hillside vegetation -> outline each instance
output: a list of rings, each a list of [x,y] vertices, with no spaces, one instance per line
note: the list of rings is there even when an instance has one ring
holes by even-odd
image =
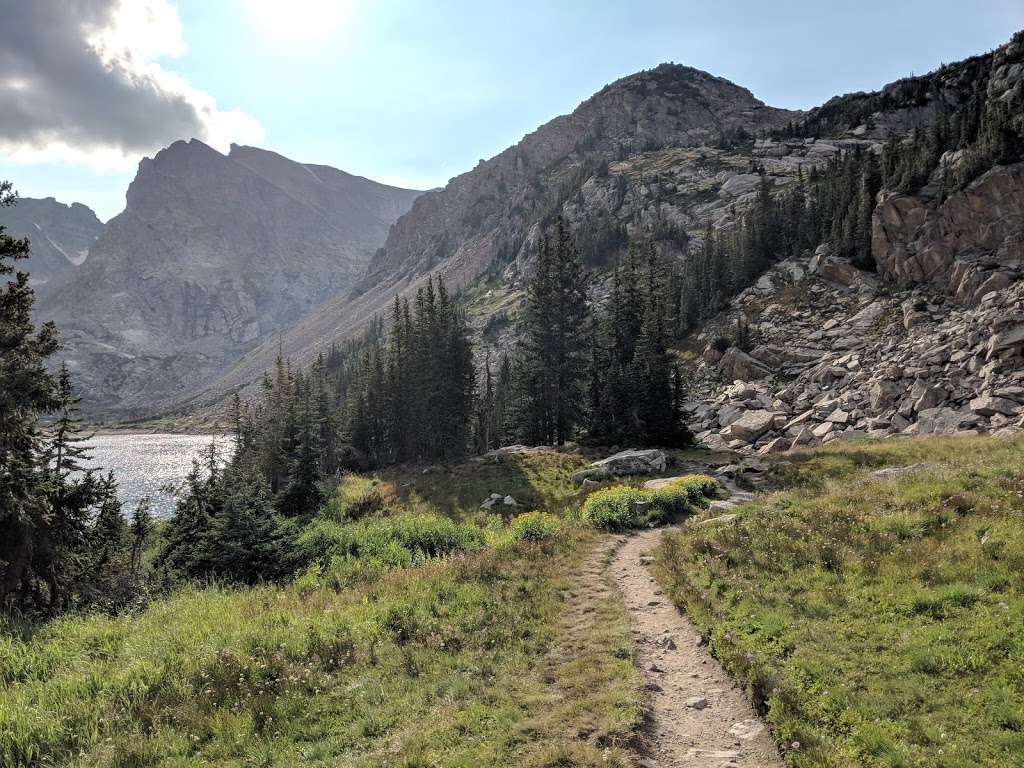
[[[0,765],[45,765],[303,765],[399,766],[472,765],[622,765],[620,745],[632,732],[639,718],[639,685],[621,604],[613,598],[594,602],[583,625],[567,626],[560,620],[575,567],[591,545],[591,536],[578,529],[552,539],[552,523],[525,514],[505,544],[449,559],[427,558],[420,567],[363,569],[359,574],[314,568],[288,586],[186,588],[151,604],[145,612],[113,618],[68,616],[36,627],[6,627],[0,638]]]
[[[715,655],[751,688],[786,751],[788,763],[801,768],[871,766],[1007,767],[1024,765],[1024,509],[1024,441],[955,438],[877,443],[852,443],[797,455],[777,472],[779,491],[739,507],[736,516],[686,528],[665,538],[657,559],[658,577],[707,638]]]
[[[590,592],[580,589],[579,572],[601,541],[581,520],[568,471],[580,465],[579,457],[549,452],[432,470],[394,467],[385,477],[346,476],[318,515],[301,528],[287,557],[306,565],[292,581],[248,587],[186,586],[122,616],[70,615],[44,623],[7,623],[0,634],[0,765],[305,765],[399,766],[627,765],[626,747],[640,726],[641,690],[622,602],[612,589]],[[562,516],[537,510],[503,517],[467,501],[482,487],[519,493],[525,508],[547,505]],[[696,477],[673,511],[688,515],[717,484]]]

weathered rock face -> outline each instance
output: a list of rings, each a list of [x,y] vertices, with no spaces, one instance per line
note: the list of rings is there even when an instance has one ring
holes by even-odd
[[[623,451],[601,460],[593,462],[589,468],[573,474],[573,479],[576,484],[581,484],[587,480],[601,480],[616,476],[627,476],[652,474],[665,471],[666,465],[666,456],[663,451],[656,449]]]
[[[395,226],[355,291],[326,303],[283,334],[282,343],[300,363],[311,359],[324,340],[358,334],[372,317],[386,312],[395,293],[410,296],[432,275],[441,275],[456,288],[472,283],[486,270],[494,270],[512,298],[490,317],[514,315],[516,298],[530,269],[541,222],[557,213],[565,217],[576,234],[585,259],[597,274],[622,252],[630,234],[655,233],[656,247],[671,260],[690,258],[705,226],[728,227],[755,195],[761,169],[775,190],[852,149],[878,152],[886,138],[931,123],[939,113],[938,102],[960,103],[987,77],[992,98],[1002,99],[1015,88],[1014,42],[1003,50],[946,67],[920,78],[907,78],[874,93],[844,95],[802,115],[767,107],[742,88],[720,78],[685,67],[666,65],[613,82],[568,114],[550,121],[510,148],[454,179],[443,189],[425,193]],[[814,270],[826,284],[859,294],[872,294],[880,279],[830,255],[826,248],[813,263],[788,263],[797,270]],[[274,361],[276,341],[262,344],[203,395],[210,400],[255,380]],[[726,377],[735,376],[738,362],[746,374],[779,375],[804,361],[780,359],[772,350],[751,350],[752,361],[733,355],[725,362]],[[757,290],[765,294],[804,277],[792,272],[758,281]],[[808,138],[771,138],[771,129],[800,121]],[[764,137],[740,146],[721,139],[740,130]],[[495,346],[511,344],[515,332],[498,322]],[[821,381],[837,375],[836,370],[821,370]]]
[[[919,196],[887,194],[877,207],[873,219],[872,248],[881,276],[903,288],[928,282],[953,296],[962,304],[974,305],[989,291],[1006,288],[1024,273],[1024,163],[991,169],[961,192],[955,193],[937,208]]]
[[[558,117],[526,136],[521,142],[452,181],[443,189],[425,194],[394,228],[381,252],[375,256],[367,279],[397,270],[422,270],[440,258],[483,260],[484,265],[499,255],[526,257],[533,255],[521,236],[532,227],[536,213],[556,197],[561,186],[592,158],[615,162],[615,158],[670,147],[708,146],[724,131],[779,125],[794,114],[767,107],[747,90],[724,79],[688,67],[666,64],[609,84],[568,115]],[[729,189],[734,197],[745,190]]]
[[[773,425],[774,414],[764,410],[753,410],[745,413],[722,430],[722,436],[728,439],[737,439],[745,443],[753,443]]]
[[[31,253],[29,260],[18,263],[18,269],[30,272],[30,283],[40,298],[58,288],[86,259],[89,251],[102,230],[103,225],[92,210],[79,203],[65,205],[51,198],[40,199],[19,198],[14,206],[0,209],[0,223],[6,227],[11,236],[30,239]]]
[[[723,355],[718,364],[719,369],[727,380],[738,380],[747,381],[764,377],[768,372],[768,366],[760,360],[735,347],[730,347]]]
[[[36,316],[57,321],[65,347],[61,354],[71,368],[88,407],[116,406],[122,413],[163,408],[187,397],[227,369],[248,350],[356,282],[393,221],[410,206],[417,192],[389,187],[324,166],[304,165],[259,149],[235,146],[227,157],[196,140],[176,143],[142,163],[128,191],[126,210],[108,223],[72,281],[41,299]]]

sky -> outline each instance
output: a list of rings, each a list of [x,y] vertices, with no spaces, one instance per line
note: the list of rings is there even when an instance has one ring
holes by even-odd
[[[399,186],[423,189],[437,186],[509,146],[542,123],[573,108],[608,82],[665,61],[688,64],[739,83],[772,106],[806,110],[837,94],[877,88],[896,79],[997,47],[1024,26],[1024,0],[863,0],[839,5],[813,0],[520,0],[505,2],[475,0],[57,0],[0,0],[0,178],[10,179],[23,196],[83,202],[105,220],[123,210],[125,192],[140,159],[179,139],[199,138],[224,152],[232,142],[265,147],[302,162],[325,164]]]

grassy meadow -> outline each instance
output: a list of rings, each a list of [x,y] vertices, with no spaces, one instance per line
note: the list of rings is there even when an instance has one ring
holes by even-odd
[[[763,706],[790,765],[801,768],[905,767],[958,768],[1024,766],[1024,441],[948,438],[925,440],[847,443],[794,456],[774,473],[777,491],[737,508],[735,518],[689,526],[664,538],[656,563],[659,580],[702,630],[718,659],[747,684]]]
[[[144,610],[120,616],[68,616],[41,624],[10,623],[0,628],[0,766],[431,766],[628,766],[641,723],[644,695],[621,598],[593,562],[608,556],[608,533],[695,514],[690,524],[664,537],[655,565],[657,577],[704,634],[716,656],[753,692],[794,768],[1024,766],[1024,443],[980,438],[848,443],[783,457],[770,474],[771,491],[711,522],[703,500],[719,492],[711,478],[697,476],[654,492],[639,490],[639,478],[583,494],[570,479],[589,459],[574,453],[516,454],[449,467],[400,467],[340,480],[321,513],[297,534],[294,547],[303,565],[289,582],[245,588],[195,585],[158,597]],[[519,506],[479,509],[490,493],[513,495]]]
[[[641,679],[633,665],[627,620],[615,590],[592,595],[579,587],[579,569],[602,537],[570,519],[524,508],[572,509],[570,473],[584,461],[572,455],[548,454],[446,468],[392,470],[376,478],[349,476],[341,481],[323,512],[298,535],[298,548],[312,563],[289,584],[228,589],[214,585],[182,589],[153,601],[145,611],[121,616],[69,616],[42,624],[9,624],[0,628],[0,766],[15,766],[487,766],[626,765],[624,745],[632,736],[640,719]],[[523,506],[504,515],[479,511],[479,503],[492,490],[515,494]]]

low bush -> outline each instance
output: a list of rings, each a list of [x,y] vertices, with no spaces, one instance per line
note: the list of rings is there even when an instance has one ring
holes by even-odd
[[[705,475],[695,475],[682,478],[676,482],[659,489],[646,489],[623,485],[602,489],[590,494],[584,503],[582,513],[583,520],[593,527],[606,530],[621,530],[658,525],[693,512],[695,506],[721,493],[721,487],[715,479]]]
[[[377,480],[353,474],[346,474],[323,509],[322,516],[340,523],[356,521],[385,510],[385,503]]]
[[[561,528],[561,521],[556,516],[542,512],[536,511],[522,514],[513,519],[509,526],[509,538],[513,541],[539,541],[553,538]]]

